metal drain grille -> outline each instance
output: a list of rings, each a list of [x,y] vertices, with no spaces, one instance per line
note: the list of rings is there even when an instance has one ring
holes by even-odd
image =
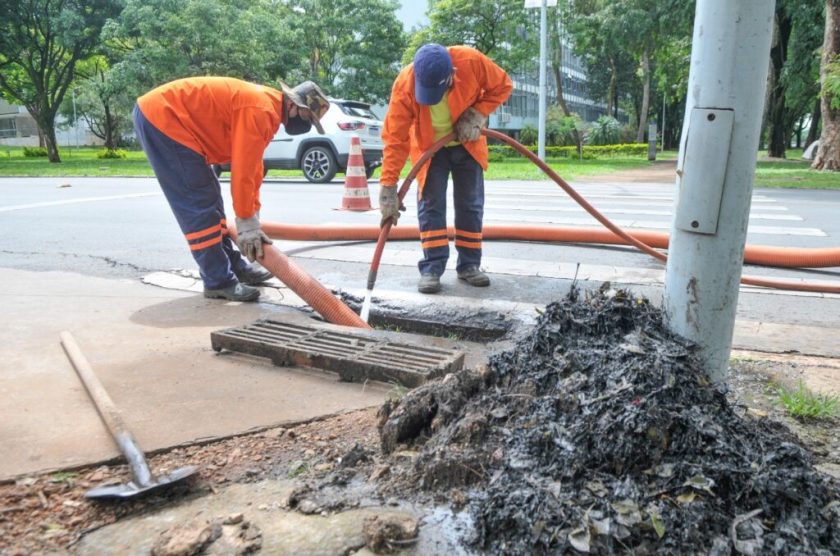
[[[396,382],[408,387],[415,387],[429,379],[463,368],[465,354],[458,350],[385,341],[345,332],[339,332],[270,320],[260,320],[252,324],[210,333],[213,350],[219,351],[223,349],[268,358],[278,366],[298,365],[318,368],[338,373],[342,380],[351,381],[377,380],[387,382]]]

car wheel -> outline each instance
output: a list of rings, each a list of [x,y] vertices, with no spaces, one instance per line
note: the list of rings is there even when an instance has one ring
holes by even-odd
[[[328,147],[320,146],[315,146],[306,150],[303,155],[301,161],[301,168],[307,180],[314,183],[325,183],[331,181],[337,172],[337,164],[334,156]]]

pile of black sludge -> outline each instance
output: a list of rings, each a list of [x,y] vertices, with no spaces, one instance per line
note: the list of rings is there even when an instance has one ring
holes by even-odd
[[[723,387],[710,384],[695,359],[692,345],[666,330],[661,312],[646,300],[606,287],[582,297],[575,291],[568,298],[548,305],[531,334],[510,351],[494,356],[487,369],[457,373],[413,391],[398,402],[382,407],[380,431],[385,454],[407,446],[420,452],[412,465],[391,481],[448,499],[461,499],[472,516],[475,532],[466,542],[475,551],[507,554],[620,553],[704,554],[840,554],[840,485],[814,469],[811,456],[781,424],[751,418],[727,401]]]

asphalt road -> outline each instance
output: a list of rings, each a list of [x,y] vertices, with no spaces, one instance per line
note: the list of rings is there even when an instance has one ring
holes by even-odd
[[[0,178],[0,267],[42,271],[62,270],[103,277],[138,278],[153,271],[195,267],[192,258],[155,180],[143,178]],[[454,288],[451,294],[467,297],[489,297],[539,303],[566,292],[576,273],[580,282],[596,284],[605,279],[626,284],[655,300],[661,297],[661,264],[629,248],[488,242],[484,246],[485,265],[494,276],[494,287],[488,290]],[[747,243],[799,247],[840,247],[840,191],[775,190],[755,190]],[[262,186],[263,220],[303,224],[351,223],[372,225],[378,223],[378,211],[358,213],[335,210],[342,204],[343,184],[338,179],[330,184],[317,185],[295,180],[270,180]],[[516,223],[583,226],[595,222],[572,203],[557,187],[545,182],[491,182],[487,184],[486,225]],[[628,183],[581,183],[580,192],[621,226],[669,230],[673,188],[669,185]],[[840,325],[840,297],[819,297],[747,290],[740,295],[739,318],[825,326]],[[277,245],[295,256],[304,267],[328,284],[363,287],[372,250],[371,243],[314,244],[281,242]],[[411,290],[416,277],[415,263],[421,251],[415,241],[390,244],[377,287]],[[744,274],[840,282],[840,268],[805,271],[745,267]],[[400,222],[416,223],[414,201]],[[233,216],[226,185],[223,181],[230,220]],[[377,185],[372,181],[370,191],[376,206]]]

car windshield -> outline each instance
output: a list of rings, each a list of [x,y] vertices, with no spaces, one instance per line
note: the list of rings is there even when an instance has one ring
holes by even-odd
[[[345,102],[343,103],[338,103],[338,105],[344,114],[351,116],[366,118],[377,120],[379,119],[370,109],[369,104]]]

